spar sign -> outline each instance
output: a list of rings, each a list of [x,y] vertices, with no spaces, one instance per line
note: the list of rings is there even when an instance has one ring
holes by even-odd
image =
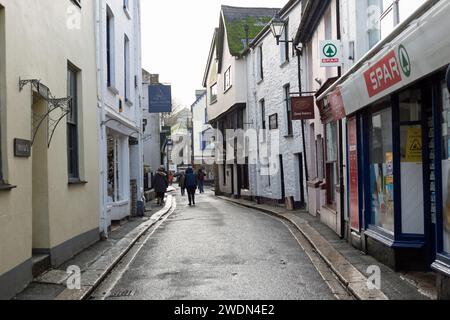
[[[321,61],[320,60],[321,67],[337,67],[342,66],[342,56],[341,41],[335,40],[328,40],[324,41],[320,41],[319,48],[320,55]]]
[[[364,76],[368,93],[370,98],[384,91],[402,81],[404,77],[410,77],[411,73],[411,63],[408,52],[404,46],[400,45],[397,50],[392,50],[379,61],[376,63],[364,73]]]

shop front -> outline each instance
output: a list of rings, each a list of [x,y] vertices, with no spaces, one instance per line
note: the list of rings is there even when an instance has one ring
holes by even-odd
[[[328,99],[332,94],[340,93],[347,118],[347,153],[349,224],[353,240],[359,239],[361,247],[369,254],[396,270],[438,270],[438,287],[440,296],[445,298],[449,291],[450,260],[450,103],[445,71],[450,63],[450,39],[447,35],[450,25],[450,2],[440,1],[424,12],[418,12],[416,17],[398,29],[394,35],[372,51],[352,70],[319,97],[319,101]]]

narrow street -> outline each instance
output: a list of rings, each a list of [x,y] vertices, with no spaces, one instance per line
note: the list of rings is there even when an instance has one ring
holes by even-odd
[[[210,190],[206,195],[198,196],[197,207],[188,207],[186,197],[177,196],[177,209],[159,227],[142,240],[135,250],[130,252],[96,291],[93,295],[92,299],[126,299],[139,300],[143,299],[160,300],[170,299],[205,300],[254,299],[261,300],[310,299],[315,300],[334,299],[333,294],[297,241],[286,226],[275,218],[217,199]]]

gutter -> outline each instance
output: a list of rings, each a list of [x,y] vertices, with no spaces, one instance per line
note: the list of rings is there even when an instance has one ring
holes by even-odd
[[[382,40],[377,44],[370,50],[356,63],[343,75],[331,86],[320,95],[317,99],[317,101],[323,100],[324,98],[338,86],[344,83],[347,79],[361,68],[366,62],[372,58],[387,44],[393,40],[405,30],[407,29],[412,22],[421,16],[438,2],[441,0],[429,0],[418,8],[411,16],[397,26],[386,38]]]

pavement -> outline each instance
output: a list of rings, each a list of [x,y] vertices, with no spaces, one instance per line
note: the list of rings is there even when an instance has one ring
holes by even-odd
[[[177,196],[177,208],[160,226],[137,244],[92,294],[91,299],[108,300],[333,300],[337,298],[335,294],[339,289],[333,290],[320,272],[316,268],[307,252],[302,249],[296,238],[281,220],[254,210],[241,207],[215,197],[209,190],[206,194],[197,195],[196,206],[189,207],[186,197]]]
[[[346,240],[342,240],[330,229],[320,222],[318,218],[312,216],[305,211],[289,211],[282,207],[263,204],[258,204],[254,202],[242,199],[233,199],[225,197],[219,197],[220,199],[234,203],[238,205],[257,210],[280,218],[292,224],[307,239],[314,249],[336,275],[347,289],[351,293],[359,300],[421,300],[436,299],[435,274],[431,272],[427,273],[416,272],[406,273],[398,273],[369,256],[351,246]],[[373,266],[379,267],[381,272],[381,285],[379,289],[369,289],[367,284],[369,276],[368,269]]]
[[[131,218],[127,221],[117,225],[113,225],[111,233],[108,239],[101,241],[86,249],[62,265],[57,268],[49,270],[35,279],[25,290],[16,296],[13,300],[83,300],[88,298],[93,290],[97,287],[114,267],[146,232],[166,216],[173,208],[175,204],[175,200],[172,195],[168,195],[164,207],[157,206],[155,201],[147,203],[145,216],[141,218]],[[70,276],[67,271],[71,266],[75,266],[79,268],[81,272],[81,290],[71,290],[67,288],[67,282]],[[169,192],[176,190],[173,187]]]

